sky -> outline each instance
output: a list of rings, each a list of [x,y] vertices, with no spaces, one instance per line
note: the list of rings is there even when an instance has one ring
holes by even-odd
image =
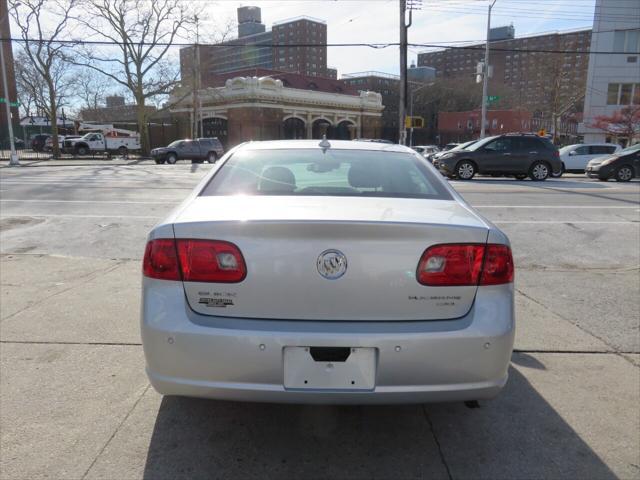
[[[229,0],[208,3],[203,7],[208,18],[203,22],[201,30],[205,35],[212,32],[228,19],[235,20],[237,6],[259,6],[262,11],[262,19],[269,29],[274,22],[303,15],[327,21],[328,30],[328,43],[374,43],[399,42],[399,0],[275,0],[240,2]],[[412,26],[409,31],[409,42],[429,44],[447,42],[480,41],[486,37],[487,9],[489,2],[485,0],[422,0],[422,9],[414,12]],[[492,16],[492,26],[514,25],[517,36],[550,31],[592,27],[595,0],[497,0]],[[363,47],[333,47],[328,49],[328,66],[338,69],[339,75],[349,73],[372,70],[398,74],[398,46],[392,46],[385,49],[374,49]],[[417,53],[426,49],[411,47],[409,53],[409,62],[417,60]]]

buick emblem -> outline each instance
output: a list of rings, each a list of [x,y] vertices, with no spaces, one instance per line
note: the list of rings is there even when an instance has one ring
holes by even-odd
[[[347,266],[347,260],[345,255],[338,250],[329,249],[323,252],[319,255],[317,262],[317,267],[318,271],[324,278],[331,279],[336,279],[341,277],[346,272]]]

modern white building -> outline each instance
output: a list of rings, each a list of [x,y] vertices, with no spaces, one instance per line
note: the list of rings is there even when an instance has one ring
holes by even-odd
[[[578,133],[584,136],[584,143],[611,141],[629,142],[629,138],[622,138],[593,127],[597,116],[611,116],[626,106],[640,105],[640,0],[596,0],[590,51],[595,52],[623,52],[619,54],[606,54],[591,53],[589,59],[583,121],[579,126]]]

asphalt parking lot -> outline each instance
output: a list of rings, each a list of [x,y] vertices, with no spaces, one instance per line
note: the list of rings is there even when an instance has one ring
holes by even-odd
[[[0,479],[65,478],[446,478],[640,478],[640,183],[597,182],[576,175],[540,182],[487,178],[451,183],[464,197],[510,236],[516,263],[517,335],[508,385],[499,397],[471,410],[460,403],[378,407],[301,406],[236,403],[159,396],[147,383],[138,326],[140,263],[147,231],[185,196],[210,168],[206,165],[163,166],[97,161],[65,166],[38,163],[28,168],[0,168]]]

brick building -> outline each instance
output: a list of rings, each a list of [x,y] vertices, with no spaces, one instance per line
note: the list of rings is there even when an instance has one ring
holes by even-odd
[[[399,90],[400,80],[398,76],[380,72],[369,71],[341,75],[341,79],[347,85],[361,91],[371,91],[378,92],[381,96],[384,109],[381,120],[382,124],[380,135],[381,138],[397,142],[399,133],[398,123],[399,115]]]
[[[515,38],[508,38],[491,42],[490,63],[493,67],[493,76],[489,81],[489,95],[496,95],[509,90],[515,106],[550,117],[553,110],[561,110],[572,102],[576,104],[576,112],[581,109],[581,101],[585,94],[588,63],[588,53],[582,53],[590,49],[591,28],[580,30],[531,35]],[[460,77],[473,78],[476,73],[477,64],[484,60],[484,44],[477,44],[459,48],[450,48],[418,54],[418,65],[435,67],[437,78],[449,78]],[[569,51],[566,53],[525,52],[526,50]]]
[[[238,7],[238,38],[213,45],[200,45],[200,86],[207,86],[210,76],[250,68],[259,68],[276,69],[280,71],[296,72],[310,76],[331,77],[335,78],[337,74],[334,69],[327,69],[327,26],[324,21],[304,16],[274,23],[272,29],[268,31],[261,20],[261,10],[257,7]],[[181,80],[185,83],[190,83],[194,73],[194,60],[195,46],[180,49]],[[303,43],[306,46],[295,46]]]
[[[348,139],[359,137],[379,138],[381,128],[380,121],[383,108],[380,94],[366,91],[356,92],[335,80],[289,74],[282,79],[265,76],[236,76],[225,80],[223,86],[210,87],[200,90],[198,96],[202,106],[199,114],[202,124],[202,132],[205,137],[217,136],[228,148],[244,141],[257,140],[311,138]],[[183,136],[189,136],[189,125],[193,123],[193,108],[191,95],[181,96],[177,91],[171,101],[171,112],[176,116],[185,117]]]
[[[474,111],[454,112],[440,112],[438,115],[438,133],[441,145],[451,142],[462,142],[478,138],[480,133],[481,127],[480,123],[481,115],[481,110],[472,110]],[[493,110],[487,112],[487,125],[486,134],[489,136],[512,132],[528,132],[534,129],[534,123],[531,113],[527,111],[513,110]]]

